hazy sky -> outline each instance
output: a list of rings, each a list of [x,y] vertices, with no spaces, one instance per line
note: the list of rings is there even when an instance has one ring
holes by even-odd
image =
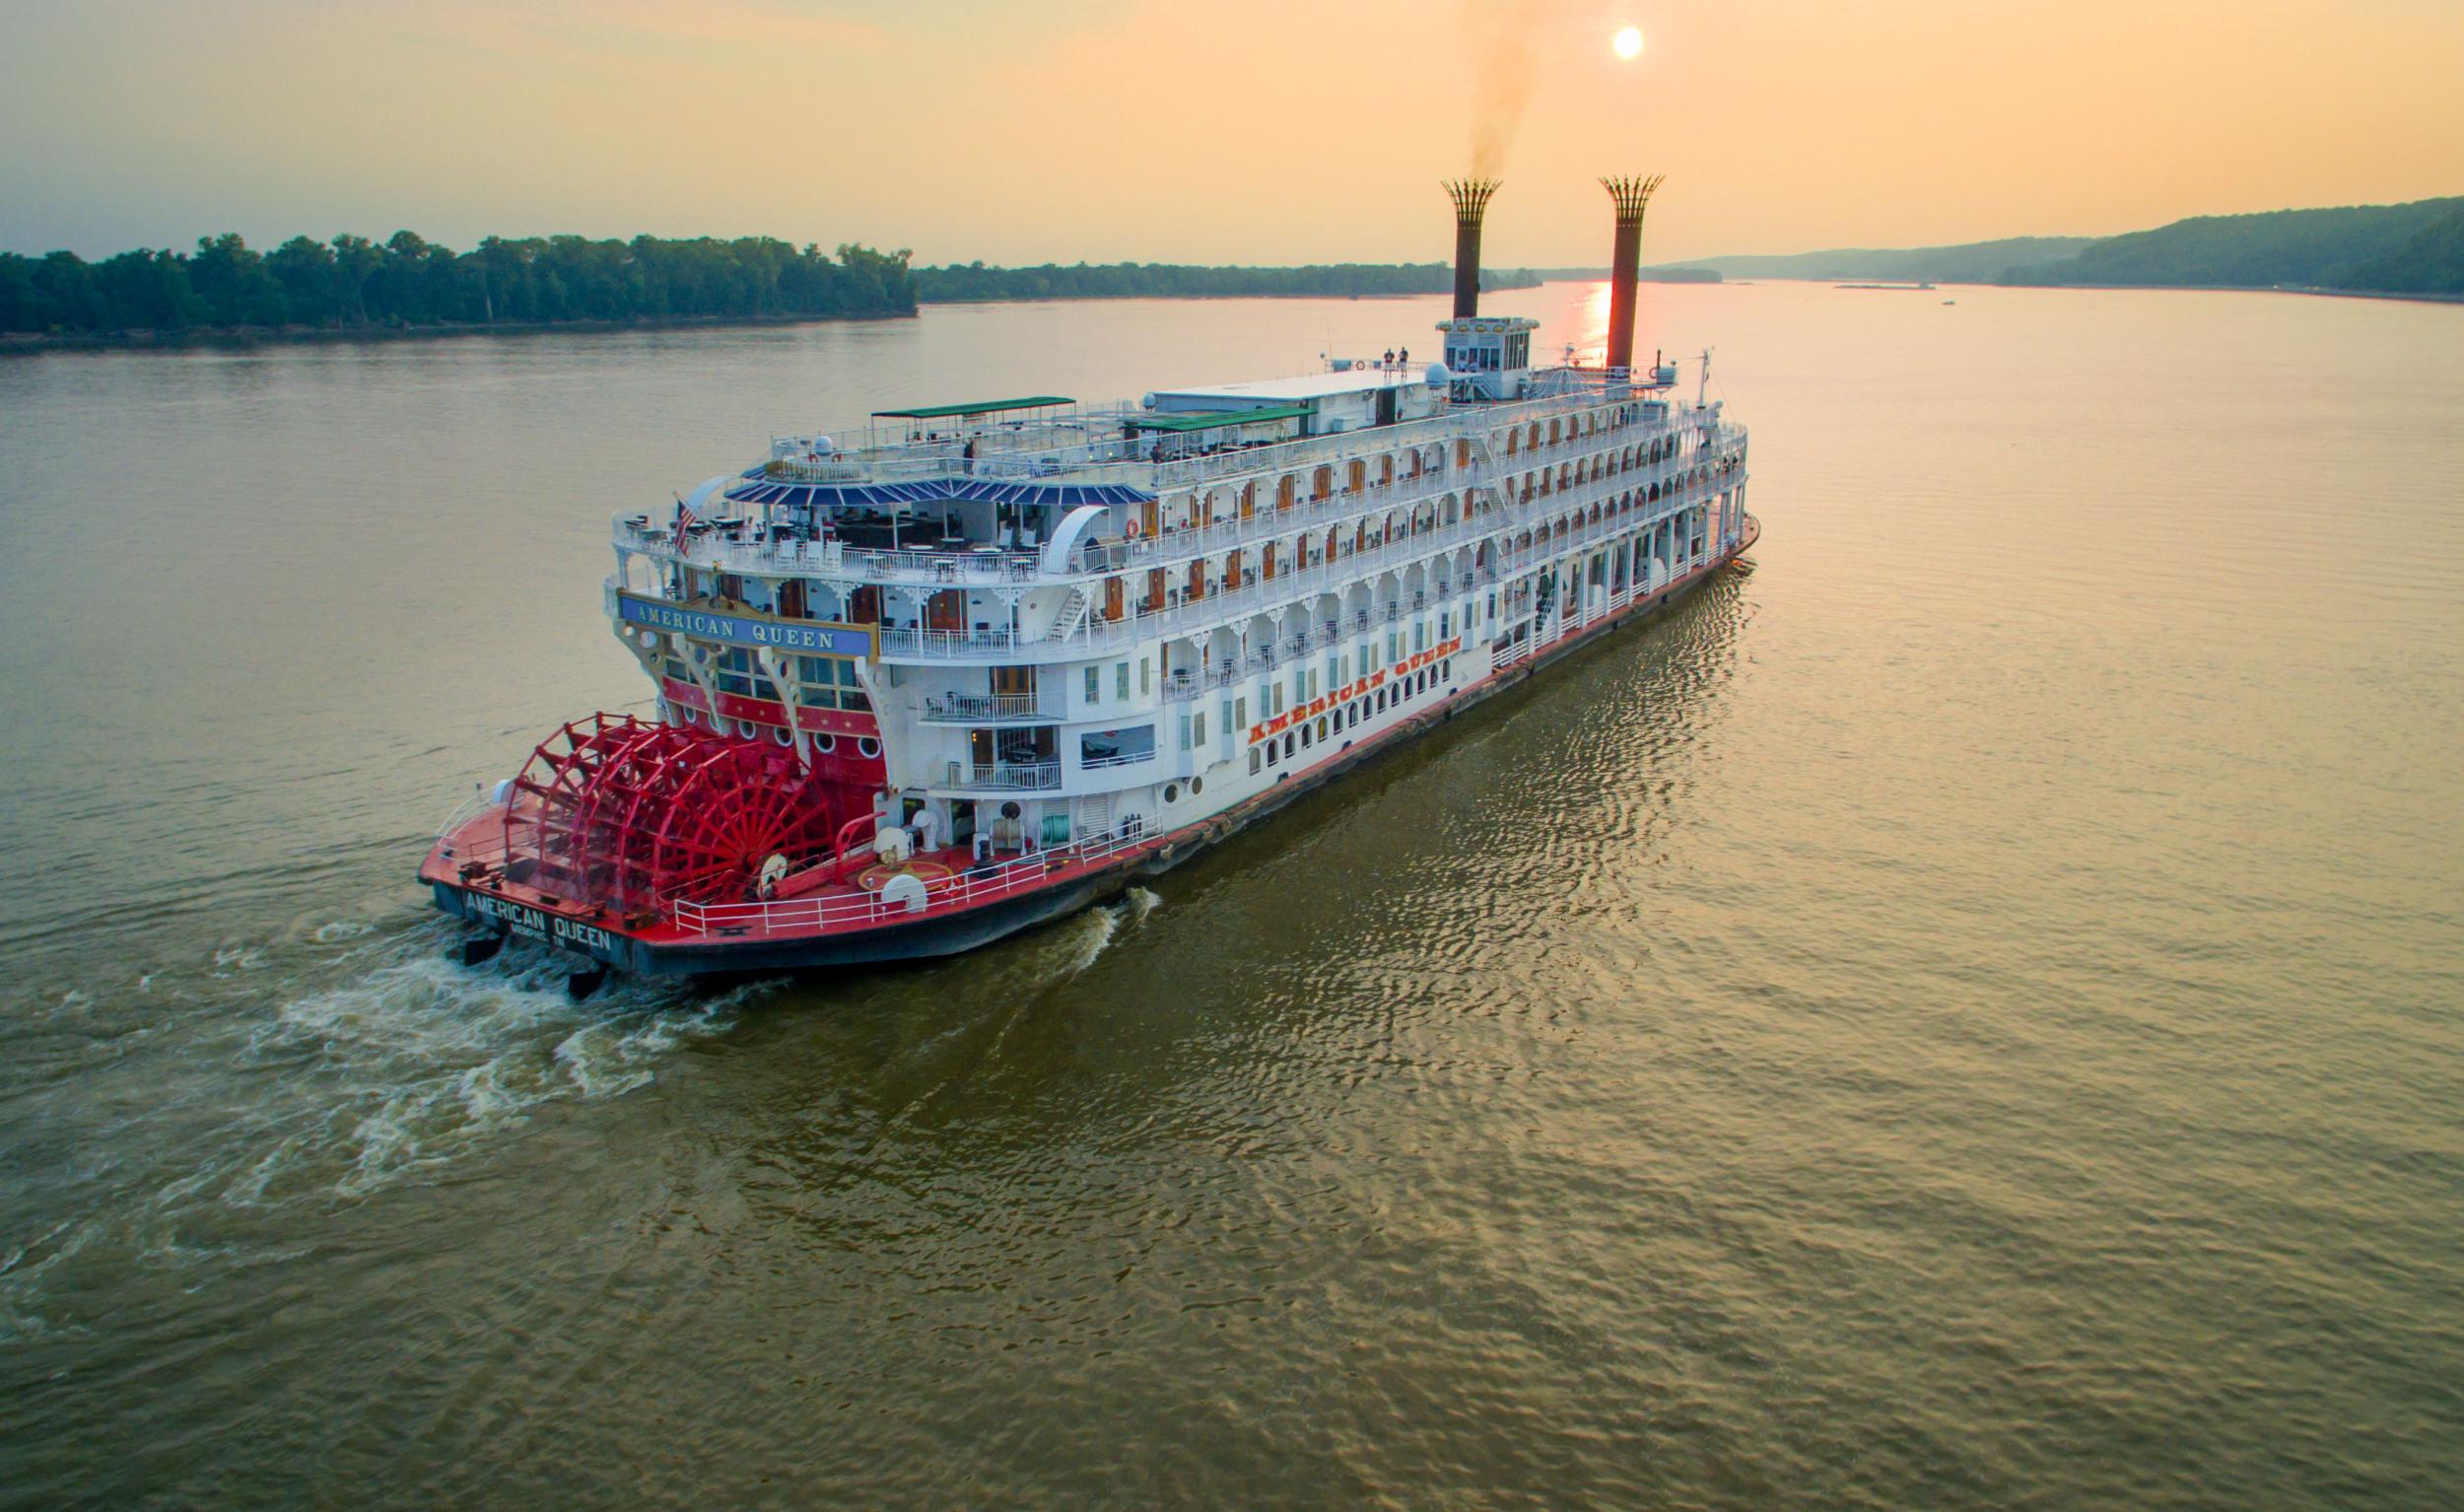
[[[750,234],[915,248],[921,260],[1435,261],[1451,255],[1448,212],[1434,180],[1468,166],[1479,114],[1525,99],[1490,220],[1489,261],[1545,264],[1607,262],[1606,172],[1668,172],[1646,234],[1646,258],[2120,231],[2189,215],[2464,194],[2464,1],[1986,0],[1968,4],[1820,0],[1085,0],[1081,3],[571,0],[0,0],[0,248],[100,253],[236,229],[255,241],[409,227],[460,248],[485,234]],[[1610,34],[1630,23],[1649,38],[1639,62],[1616,61]]]

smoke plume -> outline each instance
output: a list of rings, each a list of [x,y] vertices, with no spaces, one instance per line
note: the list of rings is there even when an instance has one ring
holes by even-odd
[[[1474,91],[1471,145],[1472,171],[1476,177],[1501,177],[1533,87],[1535,62],[1533,50],[1536,34],[1545,24],[1547,0],[1464,0],[1462,32],[1468,51]]]

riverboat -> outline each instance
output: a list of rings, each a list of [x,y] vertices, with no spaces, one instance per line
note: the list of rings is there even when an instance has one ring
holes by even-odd
[[[1478,313],[1477,243],[1491,183],[1457,183],[1456,302],[1433,362],[1399,351],[1291,378],[1164,388],[1116,404],[1041,394],[881,410],[858,425],[778,437],[754,464],[708,479],[665,512],[618,515],[604,610],[655,694],[650,716],[599,714],[563,725],[512,776],[456,811],[418,870],[439,908],[478,927],[464,953],[477,961],[516,936],[550,944],[637,975],[769,972],[951,955],[1077,910],[1164,869],[1605,634],[1692,592],[1752,545],[1760,528],[1746,508],[1746,435],[1700,386],[1680,397],[1673,365],[1632,366],[1633,263],[1652,180],[1607,180],[1619,212],[1609,338],[1598,364],[1534,365],[1535,320]]]

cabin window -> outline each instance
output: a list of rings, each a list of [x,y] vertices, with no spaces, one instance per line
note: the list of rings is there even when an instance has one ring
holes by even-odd
[[[1087,732],[1081,735],[1081,765],[1089,767],[1129,764],[1152,758],[1155,750],[1155,730],[1152,724],[1125,728]]]
[[[1265,757],[1266,765],[1270,767],[1276,765],[1279,759],[1278,742],[1270,739],[1265,746]],[[1253,751],[1253,761],[1256,756]]]
[[[1179,749],[1185,752],[1193,749],[1193,722],[1191,716],[1185,714],[1179,717],[1178,726],[1179,740]]]
[[[1248,770],[1253,775],[1260,773],[1262,761],[1260,748],[1252,747],[1248,754]]]
[[[1100,668],[1089,665],[1084,671],[1084,701],[1091,706],[1100,702]]]
[[[1129,697],[1129,663],[1125,661],[1116,665],[1116,696],[1119,701],[1127,702]]]
[[[1246,726],[1249,722],[1246,696],[1234,701],[1231,722],[1235,726]]]
[[[1206,721],[1204,712],[1200,711],[1194,715],[1194,741],[1197,746],[1202,747],[1206,740]]]

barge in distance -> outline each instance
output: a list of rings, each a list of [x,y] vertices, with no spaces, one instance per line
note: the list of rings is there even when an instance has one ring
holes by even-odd
[[[1478,313],[1478,246],[1491,182],[1457,183],[1457,287],[1436,363],[1401,352],[1297,378],[1160,389],[1133,404],[1086,405],[1049,394],[877,412],[860,428],[778,438],[757,464],[702,483],[667,515],[616,518],[605,612],[656,692],[651,718],[599,714],[562,726],[522,768],[450,818],[418,872],[441,910],[481,927],[463,953],[482,960],[512,937],[535,938],[638,975],[768,972],[950,955],[1074,911],[1158,871],[1608,630],[1688,594],[1750,547],[1759,527],[1746,509],[1746,434],[1700,391],[1682,400],[1672,366],[1632,367],[1634,264],[1652,180],[1606,180],[1618,209],[1609,337],[1599,365],[1534,366],[1535,320]]]

